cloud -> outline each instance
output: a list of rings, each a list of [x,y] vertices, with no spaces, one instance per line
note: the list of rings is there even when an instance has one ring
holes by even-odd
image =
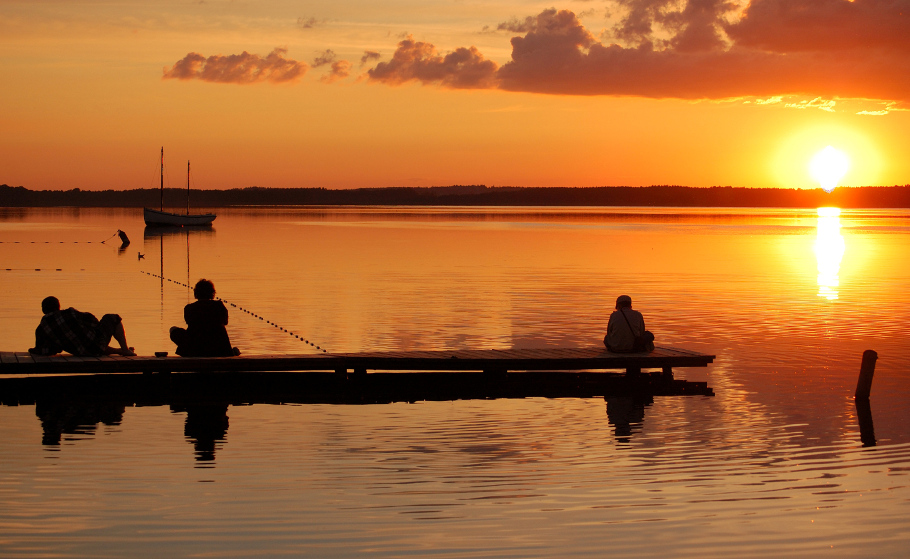
[[[318,19],[314,17],[298,17],[297,22],[297,26],[303,29],[309,29],[322,26],[326,23],[326,19]]]
[[[376,51],[364,51],[364,53],[360,60],[360,66],[362,67],[368,63],[374,60],[378,60],[381,58],[381,54]]]
[[[495,30],[502,31],[507,31],[515,33],[526,33],[532,30],[536,22],[536,18],[529,16],[521,20],[513,16],[510,20],[498,24]]]
[[[336,59],[336,54],[331,49],[327,49],[321,54],[315,58],[312,64],[314,68],[330,64]]]
[[[413,37],[409,36],[399,43],[391,61],[378,63],[376,67],[367,71],[369,80],[396,86],[411,81],[418,81],[425,84],[437,84],[447,88],[464,89],[491,88],[495,86],[495,75],[498,67],[496,63],[485,59],[475,47],[466,48],[462,47],[443,56],[439,55],[433,44],[415,41]]]
[[[249,84],[267,81],[275,83],[293,82],[304,75],[309,68],[306,64],[285,57],[288,49],[276,48],[265,57],[245,51],[238,55],[215,55],[207,57],[197,53],[189,53],[170,68],[164,68],[163,79],[178,79],[183,80],[198,79],[204,81],[219,83]]]
[[[767,25],[759,25],[769,5],[800,5],[807,19],[817,12],[823,15],[847,0],[756,0],[740,15],[736,3],[725,0],[617,0],[626,14],[612,31],[612,38],[624,41],[627,46],[599,41],[571,11],[550,8],[525,21],[516,18],[500,24],[500,28],[523,33],[511,39],[512,59],[491,73],[496,66],[473,47],[458,49],[442,58],[433,45],[408,38],[400,43],[392,62],[378,65],[368,76],[374,81],[395,84],[413,80],[453,87],[495,87],[509,91],[575,95],[622,95],[658,98],[719,99],[797,95],[807,97],[910,100],[910,58],[903,45],[910,37],[910,17],[896,18],[883,25],[889,29],[874,47],[839,48],[824,42],[801,42],[792,51],[780,42],[769,17]],[[905,4],[910,15],[910,0],[855,0],[865,17],[859,24],[861,37],[894,10],[876,5]],[[797,18],[787,16],[786,25],[796,25]],[[808,28],[821,31],[821,27],[813,23]],[[456,56],[464,61],[455,65]]]
[[[693,99],[802,94],[830,97],[907,98],[910,90],[910,57],[870,57],[865,53],[851,57],[844,53],[780,53],[740,48],[736,44],[725,50],[703,34],[691,39],[679,34],[669,40],[667,49],[657,50],[649,40],[643,40],[638,48],[627,48],[615,44],[605,45],[595,40],[571,12],[551,10],[540,13],[536,29],[523,36],[512,38],[512,60],[502,66],[498,73],[502,89],[557,94],[602,95],[628,95]]]
[[[826,100],[819,97],[811,100],[806,100],[796,103],[786,103],[784,106],[788,108],[807,109],[805,108],[817,108],[829,112],[835,112],[836,101],[832,100]]]
[[[752,0],[739,21],[725,25],[726,32],[737,45],[776,52],[868,50],[881,48],[907,52],[910,48],[910,0]]]
[[[826,100],[862,99],[885,102],[910,103],[910,0],[612,0],[610,11],[619,22],[595,36],[572,11],[550,8],[527,18],[514,17],[495,26],[497,31],[511,33],[511,58],[500,66],[472,45],[441,54],[432,42],[416,41],[411,35],[403,35],[390,61],[379,62],[363,76],[369,81],[395,85],[411,82],[460,89],[488,89],[561,95],[597,95],[716,100],[750,99],[757,105],[785,105],[783,98],[813,99],[789,106],[835,110]],[[287,51],[278,48],[265,58],[249,54],[209,57],[191,53],[165,72],[165,78],[190,79],[236,83],[292,81],[306,72],[308,65],[284,58]],[[338,60],[330,48],[313,61],[313,67],[333,66],[323,81],[334,81],[350,75],[351,63]],[[360,59],[361,67],[380,59],[379,51],[367,50]],[[314,18],[300,18],[298,26],[317,22]]]
[[[321,81],[325,83],[330,84],[348,77],[352,67],[352,63],[346,60],[332,61],[331,67],[331,71],[320,78]]]

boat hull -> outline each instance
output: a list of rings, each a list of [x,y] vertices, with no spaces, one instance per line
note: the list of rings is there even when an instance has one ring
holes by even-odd
[[[156,210],[148,208],[144,208],[144,219],[147,226],[199,226],[209,225],[218,217],[214,214],[178,214]]]

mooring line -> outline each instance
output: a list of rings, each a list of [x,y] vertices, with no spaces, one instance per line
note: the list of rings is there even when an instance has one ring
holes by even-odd
[[[262,316],[255,313],[236,304],[230,302],[225,299],[218,297],[217,299],[239,310],[272,326],[277,329],[286,333],[302,342],[322,351],[323,353],[327,353],[327,350],[322,348],[299,335],[292,332],[269,320],[267,320]],[[140,270],[141,273],[163,280],[188,289],[193,289],[193,287],[180,281],[173,280],[151,272]]]
[[[105,244],[110,240],[116,237],[120,236],[121,242],[128,246],[129,240],[124,231],[118,230],[116,232],[106,239],[102,241],[24,241],[0,241],[0,244]]]
[[[30,271],[39,272],[60,272],[65,270],[61,268],[33,268],[35,269],[29,268],[5,268],[4,271],[27,271],[32,272]],[[79,269],[79,271],[85,271],[85,269]]]

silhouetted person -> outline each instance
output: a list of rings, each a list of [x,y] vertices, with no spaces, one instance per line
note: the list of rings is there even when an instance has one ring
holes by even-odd
[[[223,302],[219,300],[214,300],[215,289],[212,281],[201,279],[194,285],[194,295],[198,301],[185,306],[184,317],[187,325],[186,329],[175,326],[170,328],[170,339],[177,345],[176,354],[186,357],[215,357],[239,355],[239,352],[232,347],[226,329],[228,322],[228,312]]]
[[[135,354],[127,343],[121,317],[116,314],[104,314],[100,321],[92,313],[80,312],[71,307],[61,311],[59,301],[56,297],[50,296],[42,300],[41,307],[44,314],[35,333],[36,339],[35,347],[28,349],[29,353],[40,355],[53,355],[65,351],[76,356],[94,356],[117,354],[130,356]],[[109,346],[112,337],[120,344],[120,349]]]
[[[610,316],[607,329],[607,333],[604,338],[604,343],[609,351],[619,353],[626,353],[644,351],[654,351],[653,335],[646,331],[643,317],[641,313],[632,309],[631,297],[627,295],[622,295],[617,298],[615,310]],[[642,339],[642,347],[636,347],[636,338]]]
[[[36,415],[40,419],[43,431],[42,444],[55,446],[60,444],[63,434],[95,434],[98,422],[108,425],[120,425],[125,411],[125,404],[99,400],[66,399],[60,400],[40,400],[36,401]]]
[[[229,425],[229,419],[227,415],[228,404],[220,403],[200,403],[181,406],[171,405],[171,412],[178,412],[183,411],[187,412],[184,434],[194,445],[196,461],[201,462],[209,462],[215,460],[216,443],[225,441]]]
[[[614,436],[618,442],[626,443],[630,442],[633,433],[641,429],[645,414],[645,408],[654,401],[649,397],[636,397],[624,396],[622,397],[604,398],[606,402],[606,409],[609,423],[614,426]]]

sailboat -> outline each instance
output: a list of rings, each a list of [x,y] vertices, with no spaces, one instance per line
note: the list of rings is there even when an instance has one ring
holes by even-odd
[[[160,183],[161,201],[160,210],[156,210],[149,208],[144,208],[144,219],[147,226],[202,226],[209,225],[214,221],[217,216],[211,213],[203,214],[189,214],[189,207],[190,175],[190,163],[188,160],[187,171],[187,208],[185,214],[179,214],[163,211],[163,148],[162,146],[161,151],[161,166]]]

